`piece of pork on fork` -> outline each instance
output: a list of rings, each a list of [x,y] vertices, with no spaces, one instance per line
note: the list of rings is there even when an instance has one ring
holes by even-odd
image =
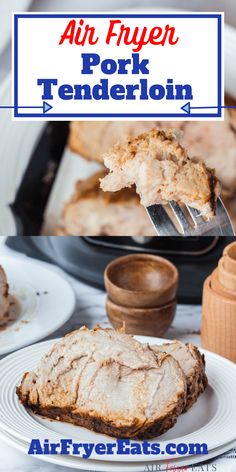
[[[135,184],[137,193],[139,194],[142,204],[146,207],[157,204],[166,204],[170,202],[178,202],[191,207],[199,211],[207,219],[211,219],[215,216],[217,199],[220,193],[220,185],[215,175],[215,170],[209,168],[202,162],[195,162],[188,157],[187,150],[182,147],[178,141],[176,132],[171,130],[165,132],[157,129],[153,129],[148,132],[127,140],[125,144],[114,146],[112,150],[103,156],[105,166],[109,169],[109,173],[101,180],[101,188],[105,191],[117,191],[125,187],[129,187]]]

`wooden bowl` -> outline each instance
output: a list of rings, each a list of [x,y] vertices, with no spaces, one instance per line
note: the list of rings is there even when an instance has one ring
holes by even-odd
[[[158,256],[147,254],[134,254],[118,258],[113,261],[106,267],[104,276],[105,286],[108,293],[109,297],[113,302],[126,307],[143,308],[159,307],[175,299],[178,285],[178,272],[176,267],[166,259]]]
[[[170,327],[175,315],[176,307],[176,300],[173,301],[161,307],[151,308],[133,308],[119,305],[113,302],[107,297],[106,306],[107,315],[112,325],[116,330],[122,326],[125,321],[125,332],[128,334],[132,334],[152,336],[162,337],[169,327]]]

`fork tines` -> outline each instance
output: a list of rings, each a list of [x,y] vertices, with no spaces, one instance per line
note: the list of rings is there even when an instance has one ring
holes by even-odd
[[[204,218],[199,211],[186,205],[178,204],[175,202],[171,202],[167,205],[152,205],[146,208],[148,214],[154,226],[156,231],[159,236],[197,236],[201,235],[208,236],[233,236],[234,234],[233,228],[227,212],[220,198],[217,201],[216,216],[209,220],[204,219]]]

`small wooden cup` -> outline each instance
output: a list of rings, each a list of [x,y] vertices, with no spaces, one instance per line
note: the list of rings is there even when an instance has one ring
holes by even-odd
[[[203,291],[202,321],[201,338],[203,347],[225,357],[234,362],[236,362],[236,300],[233,300],[214,290],[211,283],[211,275],[205,281]]]
[[[175,299],[178,285],[178,272],[176,267],[166,259],[161,257],[149,254],[133,254],[115,259],[106,267],[104,275],[105,286],[110,299],[116,304],[127,307],[140,308],[156,308],[168,303]]]
[[[133,308],[119,305],[113,302],[107,297],[106,305],[106,309],[108,317],[112,325],[116,330],[122,326],[125,321],[125,332],[128,334],[144,335],[162,337],[169,327],[170,327],[175,315],[176,307],[176,300],[173,301],[161,307],[151,308]]]

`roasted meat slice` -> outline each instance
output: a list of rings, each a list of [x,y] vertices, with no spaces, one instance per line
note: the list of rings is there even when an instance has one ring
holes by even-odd
[[[144,209],[140,204],[139,199],[134,187],[128,189],[124,189],[116,193],[108,192],[104,193],[101,189],[99,179],[106,175],[106,170],[102,170],[83,181],[77,181],[74,193],[71,199],[65,206],[63,212],[61,221],[60,234],[64,234],[76,236],[81,235],[100,236],[98,235],[115,236],[151,236],[156,234]]]
[[[205,371],[205,362],[204,357],[196,347],[190,343],[185,344],[179,341],[175,341],[172,343],[168,343],[161,345],[155,345],[151,347],[156,353],[165,352],[173,356],[178,362],[184,373],[186,377],[187,383],[187,401],[185,411],[187,411],[196,401],[199,395],[204,391],[206,387],[208,382],[207,377]]]
[[[198,122],[185,122],[183,129],[183,134],[181,140],[181,144],[189,150],[189,158],[193,157],[205,162],[206,165],[215,169],[216,175],[220,180],[224,189],[232,195],[236,190],[236,110],[225,110],[225,116],[224,121],[218,122],[215,121],[211,122],[204,121]]]
[[[103,154],[106,152],[118,142],[124,142],[127,136],[133,137],[140,133],[151,129],[156,126],[156,122],[152,121],[151,122],[113,121],[95,121],[97,122],[90,121],[88,122],[80,121],[70,123],[70,131],[68,143],[69,147],[72,151],[77,153],[89,160],[94,160],[103,163]]]
[[[149,346],[136,341],[133,337],[111,329],[102,329],[98,327],[92,330],[84,327],[69,334],[55,344],[43,358],[35,372],[29,372],[24,374],[21,384],[17,389],[18,396],[21,401],[35,412],[48,417],[86,427],[95,431],[122,438],[151,438],[162,434],[174,425],[178,416],[184,409],[186,402],[186,381],[185,376],[177,361],[171,356],[165,353],[158,353],[151,350]]]
[[[7,281],[6,275],[4,270],[0,265],[0,320],[3,320],[8,316],[9,312],[10,305],[9,294],[9,287]]]
[[[203,162],[194,162],[188,158],[186,150],[179,144],[175,132],[171,131],[166,132],[153,129],[151,132],[140,135],[136,138],[128,140],[125,145],[116,145],[109,153],[104,155],[104,161],[105,165],[110,171],[108,175],[101,180],[101,188],[105,191],[117,191],[121,189],[135,184],[137,193],[140,195],[141,203],[146,206],[174,201],[181,202],[199,210],[205,217],[210,218],[215,215],[216,200],[220,191],[220,187],[215,175],[214,170],[207,168]]]

